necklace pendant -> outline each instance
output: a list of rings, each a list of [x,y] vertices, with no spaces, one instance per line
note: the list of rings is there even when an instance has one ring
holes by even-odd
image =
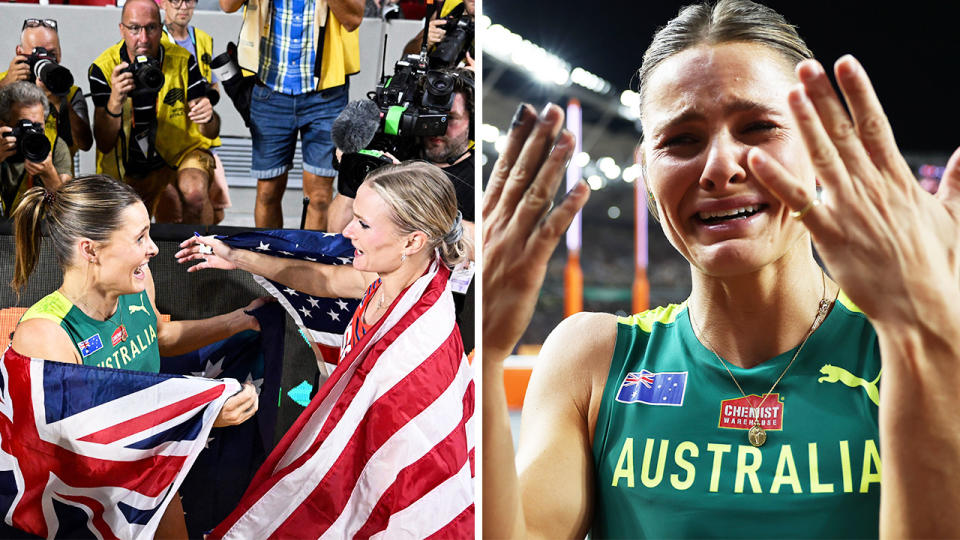
[[[128,335],[124,325],[122,324],[113,332],[111,340],[112,346],[116,346],[120,343],[128,339]]]
[[[759,423],[755,423],[748,431],[748,439],[751,444],[755,447],[759,447],[763,446],[766,441],[767,436],[764,429],[760,427]]]

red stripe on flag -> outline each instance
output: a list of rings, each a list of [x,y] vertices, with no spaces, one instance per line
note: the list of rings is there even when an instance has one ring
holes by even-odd
[[[438,398],[455,380],[463,353],[458,334],[452,333],[441,346],[424,361],[370,406],[335,463],[330,468],[329,472],[321,479],[307,499],[310,503],[301,506],[288,517],[276,532],[281,534],[307,530],[320,535],[344,510],[370,457],[391,437]],[[390,505],[390,512],[397,511],[406,506]],[[460,466],[442,475],[447,477],[459,471]],[[466,447],[465,438],[461,446]],[[318,516],[323,524],[318,523]]]
[[[387,319],[397,304],[397,299],[376,324],[361,341],[356,344],[340,363],[330,378],[287,432],[258,471],[244,495],[234,510],[208,537],[219,539],[267,493],[290,473],[300,467],[310,458],[343,415],[347,405],[361,385],[353,379],[359,377],[360,383],[375,363],[380,354],[393,340],[434,304],[443,294],[450,271],[442,264],[427,286],[421,297],[381,339],[371,347],[356,369],[327,416],[316,440],[306,451],[281,470],[274,472],[286,453],[340,380]],[[264,534],[272,534],[271,530]]]
[[[461,470],[469,458],[467,447],[466,425],[473,413],[474,405],[474,388],[472,380],[464,394],[462,417],[461,421],[449,435],[435,445],[433,449],[401,471],[391,485],[383,494],[372,511],[366,523],[354,536],[360,538],[367,538],[387,528],[392,514],[411,505]]]
[[[475,505],[472,504],[449,523],[428,537],[427,540],[449,539],[453,538],[468,539],[473,539],[475,535],[474,533],[475,525]]]
[[[150,412],[121,423],[90,434],[78,439],[79,441],[107,444],[114,442],[153,426],[159,425],[195,408],[203,406],[216,399],[223,393],[225,386],[220,385],[194,395],[155,411]]]

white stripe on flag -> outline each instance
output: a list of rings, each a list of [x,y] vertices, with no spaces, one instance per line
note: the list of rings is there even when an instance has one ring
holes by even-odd
[[[448,524],[465,510],[473,503],[471,470],[469,458],[455,476],[450,477],[417,501],[406,508],[392,515],[386,529],[372,536],[371,539],[422,538],[429,536]],[[408,531],[417,531],[417,535],[411,536]],[[464,486],[471,486],[471,489],[464,489]]]
[[[402,470],[416,462],[445,438],[463,421],[463,414],[451,414],[451,411],[463,411],[463,390],[455,379],[437,399],[399,429],[371,456],[357,480],[346,507],[353,511],[342,513],[321,538],[331,539],[353,537],[366,522],[372,510],[383,494],[395,481]]]
[[[333,406],[340,397],[345,387],[353,375],[363,355],[354,355],[354,360],[350,365],[345,367],[345,371],[319,406],[283,456],[278,462],[273,472],[275,473],[290,464],[306,452],[316,439]],[[437,271],[437,267],[433,266],[430,272],[418,279],[401,298],[397,306],[393,309],[376,335],[372,337],[370,343],[378,340],[401,319],[404,314],[417,302]],[[344,360],[343,351],[339,360]],[[351,331],[349,325],[347,331]]]
[[[242,539],[268,535],[285,521],[311,493],[338,459],[372,403],[410,373],[420,362],[443,344],[452,332],[454,321],[452,296],[444,293],[439,300],[418,318],[384,352],[355,395],[350,397],[350,404],[340,419],[316,452],[298,468],[289,472],[247,510],[223,537]],[[300,448],[291,447],[276,470],[281,469],[301,455],[314,440],[330,411],[328,406],[321,416],[319,408],[310,423],[304,426],[304,432],[310,431],[315,435],[307,441],[302,435],[296,440],[306,446]],[[323,405],[340,397],[332,392]],[[406,365],[410,359],[418,359],[416,365]],[[258,516],[269,521],[257,522]],[[346,376],[339,381],[346,384]],[[359,363],[360,357],[353,363]]]

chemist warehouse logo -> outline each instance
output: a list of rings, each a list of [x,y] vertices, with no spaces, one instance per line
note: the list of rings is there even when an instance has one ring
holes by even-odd
[[[723,428],[748,430],[754,423],[758,419],[763,430],[771,430],[778,431],[783,429],[783,416],[784,406],[779,393],[768,394],[764,401],[760,395],[754,395],[721,401],[720,414],[718,427]]]

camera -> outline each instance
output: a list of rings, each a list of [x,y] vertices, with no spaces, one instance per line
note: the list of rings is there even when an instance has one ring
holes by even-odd
[[[135,92],[145,92],[154,93],[158,92],[163,86],[165,79],[159,60],[143,55],[139,55],[122,71],[132,73],[135,84]]]
[[[466,13],[464,5],[460,3],[445,19],[445,23],[441,26],[445,31],[445,36],[434,48],[429,55],[429,64],[432,69],[454,67],[459,61],[465,57],[468,47],[474,41],[474,17]]]
[[[48,90],[55,95],[62,96],[68,93],[74,82],[73,76],[68,69],[58,64],[53,54],[43,47],[35,47],[27,58],[27,62],[30,67],[30,82],[42,81]]]
[[[46,159],[52,149],[49,141],[46,136],[43,124],[33,122],[27,119],[21,119],[12,129],[9,135],[16,139],[17,154],[9,158],[12,162],[17,162],[25,160],[37,163],[42,162]]]
[[[224,90],[230,98],[243,120],[246,126],[250,128],[250,106],[252,91],[257,77],[251,75],[245,76],[237,61],[237,47],[232,41],[227,44],[227,51],[213,58],[210,65],[213,72],[222,83]],[[210,94],[211,104],[215,104]]]

